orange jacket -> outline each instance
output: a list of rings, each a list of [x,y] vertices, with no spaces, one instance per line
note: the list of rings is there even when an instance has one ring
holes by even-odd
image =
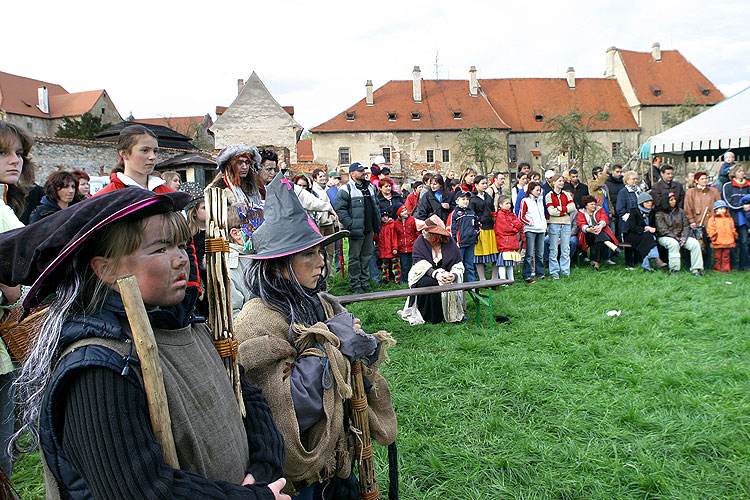
[[[732,217],[727,214],[723,216],[712,216],[709,220],[706,229],[711,241],[711,247],[715,249],[728,248],[734,248],[736,239],[738,235]]]

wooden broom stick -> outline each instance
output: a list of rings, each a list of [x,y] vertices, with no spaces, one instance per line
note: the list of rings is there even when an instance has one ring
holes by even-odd
[[[163,460],[174,468],[179,470],[179,464],[172,429],[165,387],[155,338],[149,322],[136,277],[132,275],[126,275],[117,280],[118,285],[130,327],[135,347],[139,358],[152,428],[156,438],[162,447]]]
[[[359,478],[362,500],[379,500],[380,496],[375,475],[373,448],[369,425],[368,406],[367,395],[364,388],[361,360],[352,364],[351,374],[353,395],[350,401],[354,425],[360,432],[355,448],[358,460]]]

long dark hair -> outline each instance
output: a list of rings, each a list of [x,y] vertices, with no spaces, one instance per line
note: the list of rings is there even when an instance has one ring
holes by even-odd
[[[433,180],[437,182],[440,186],[439,190],[441,191],[444,199],[451,193],[449,191],[446,187],[446,185],[444,180],[441,174],[436,174],[430,179],[430,183]],[[432,191],[431,189],[430,187],[430,191]]]
[[[116,150],[118,153],[118,162],[112,170],[112,173],[120,172],[124,172],[124,161],[122,156],[122,152],[131,152],[133,147],[137,144],[140,136],[145,135],[149,135],[158,141],[156,134],[145,126],[135,124],[133,125],[129,125],[122,129],[119,135],[118,142],[116,146]]]
[[[281,314],[290,322],[289,335],[289,340],[293,341],[293,325],[298,324],[310,326],[317,322],[316,305],[312,296],[322,291],[329,273],[327,254],[324,247],[320,247],[320,251],[326,264],[315,289],[311,290],[303,287],[295,277],[292,267],[292,255],[271,259],[255,259],[248,270],[245,277],[252,293],[260,298],[267,306]]]
[[[31,159],[30,153],[34,142],[31,136],[17,126],[5,121],[0,121],[0,150],[10,152],[10,148],[15,139],[21,144],[23,164],[18,182],[14,185],[8,185],[6,196],[7,203],[19,218],[24,210],[24,203],[26,195],[34,183],[35,177],[35,165]]]

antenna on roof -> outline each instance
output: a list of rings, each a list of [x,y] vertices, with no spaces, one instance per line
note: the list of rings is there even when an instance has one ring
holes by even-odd
[[[439,51],[436,51],[435,64],[435,80],[439,80],[439,66],[438,59]]]

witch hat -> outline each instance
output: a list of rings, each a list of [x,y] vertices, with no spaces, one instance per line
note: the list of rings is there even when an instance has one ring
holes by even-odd
[[[266,197],[264,205],[265,217],[263,224],[252,234],[252,243],[257,253],[247,256],[254,259],[271,259],[294,254],[318,245],[324,246],[349,235],[349,231],[340,231],[328,236],[323,236],[314,222],[303,208],[294,190],[292,183],[280,171],[266,187]]]

